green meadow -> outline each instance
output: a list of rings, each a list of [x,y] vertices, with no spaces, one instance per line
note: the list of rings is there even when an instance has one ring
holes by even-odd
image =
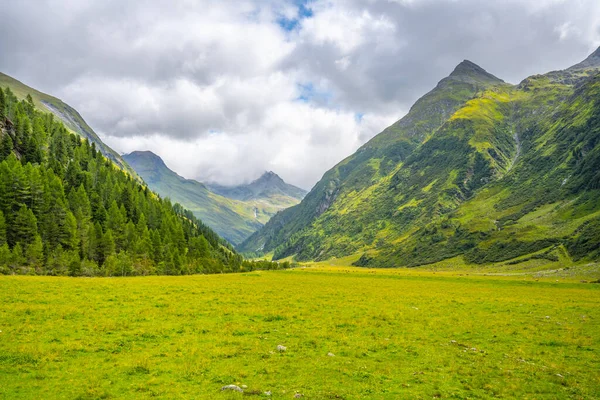
[[[561,279],[472,275],[415,270],[376,270],[340,267],[311,267],[291,270],[203,276],[116,278],[0,277],[0,397],[6,399],[234,399],[247,397],[281,399],[421,399],[442,398],[587,399],[600,398],[600,284]],[[220,389],[230,383],[244,388],[244,394]]]

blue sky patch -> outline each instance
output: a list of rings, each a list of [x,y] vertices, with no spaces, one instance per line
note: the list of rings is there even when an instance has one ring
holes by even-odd
[[[303,19],[309,18],[313,16],[313,13],[310,7],[308,7],[309,0],[297,0],[293,2],[297,5],[297,16],[294,18],[289,19],[289,18],[282,17],[277,20],[277,22],[284,30],[289,32],[295,30]]]

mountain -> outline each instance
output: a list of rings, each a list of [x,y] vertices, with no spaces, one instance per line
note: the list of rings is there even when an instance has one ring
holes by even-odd
[[[267,200],[274,204],[280,204],[282,209],[299,203],[307,192],[295,186],[288,184],[276,174],[271,171],[267,171],[262,176],[248,184],[233,186],[224,186],[216,184],[205,184],[212,192],[228,198],[244,201],[255,200]]]
[[[88,139],[90,143],[94,143],[97,149],[106,157],[112,161],[121,168],[137,178],[136,173],[123,160],[119,154],[102,142],[102,141],[76,110],[72,107],[58,99],[34,89],[7,75],[0,72],[0,87],[4,88],[8,87],[15,94],[23,100],[28,94],[32,97],[34,105],[37,109],[44,112],[48,111],[60,119],[63,123],[70,131]]]
[[[585,61],[569,69],[530,77],[517,85],[509,85],[468,61],[462,62],[430,92],[417,101],[406,116],[385,130],[326,173],[299,205],[281,212],[238,247],[239,251],[272,253],[275,259],[293,256],[299,260],[323,260],[332,257],[355,255],[358,265],[381,266],[415,266],[457,257],[463,262],[475,264],[536,259],[542,264],[558,260],[575,260],[600,257],[600,144],[600,80],[598,50]]]
[[[296,204],[300,201],[302,190],[287,184],[274,173],[267,173],[257,180],[247,185],[232,187],[226,187],[214,185],[208,186],[194,180],[185,179],[168,168],[160,157],[150,151],[135,151],[123,157],[154,191],[178,203],[193,212],[195,216],[211,227],[220,235],[233,244],[239,244],[250,235],[264,225],[277,211]]]
[[[46,101],[48,97],[37,92],[30,95],[27,91],[15,92],[7,86],[0,88],[0,274],[29,274],[89,276],[208,273],[236,271],[250,267],[229,244],[182,207],[160,199],[109,158],[105,158],[90,139],[73,133],[47,110],[39,107],[39,100]],[[114,153],[110,148],[104,147],[110,154]]]

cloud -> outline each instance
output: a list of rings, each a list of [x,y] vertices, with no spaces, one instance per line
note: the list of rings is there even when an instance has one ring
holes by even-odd
[[[429,90],[463,59],[470,59],[508,82],[517,82],[531,74],[567,67],[580,61],[600,44],[600,4],[595,0],[562,1],[558,0],[483,2],[476,0],[451,1],[431,0],[242,0],[165,2],[160,0],[142,2],[66,0],[10,1],[0,2],[3,23],[0,27],[0,70],[41,90],[58,96],[79,110],[94,129],[115,149],[122,152],[149,149],[162,156],[170,167],[186,177],[232,184],[253,179],[266,170],[273,170],[292,183],[309,189],[326,171],[388,125],[402,116],[417,98]]]

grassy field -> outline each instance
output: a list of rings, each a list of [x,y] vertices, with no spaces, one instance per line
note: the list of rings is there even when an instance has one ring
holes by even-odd
[[[213,399],[258,398],[291,399],[298,393],[307,399],[489,398],[542,399],[572,398],[585,399],[600,398],[600,284],[529,277],[478,276],[415,270],[372,270],[337,267],[316,267],[286,271],[207,276],[121,278],[0,277],[0,396],[6,399],[83,399],[118,398]],[[222,385],[246,385],[245,393],[220,392]],[[288,348],[284,353],[277,350],[278,344]]]

